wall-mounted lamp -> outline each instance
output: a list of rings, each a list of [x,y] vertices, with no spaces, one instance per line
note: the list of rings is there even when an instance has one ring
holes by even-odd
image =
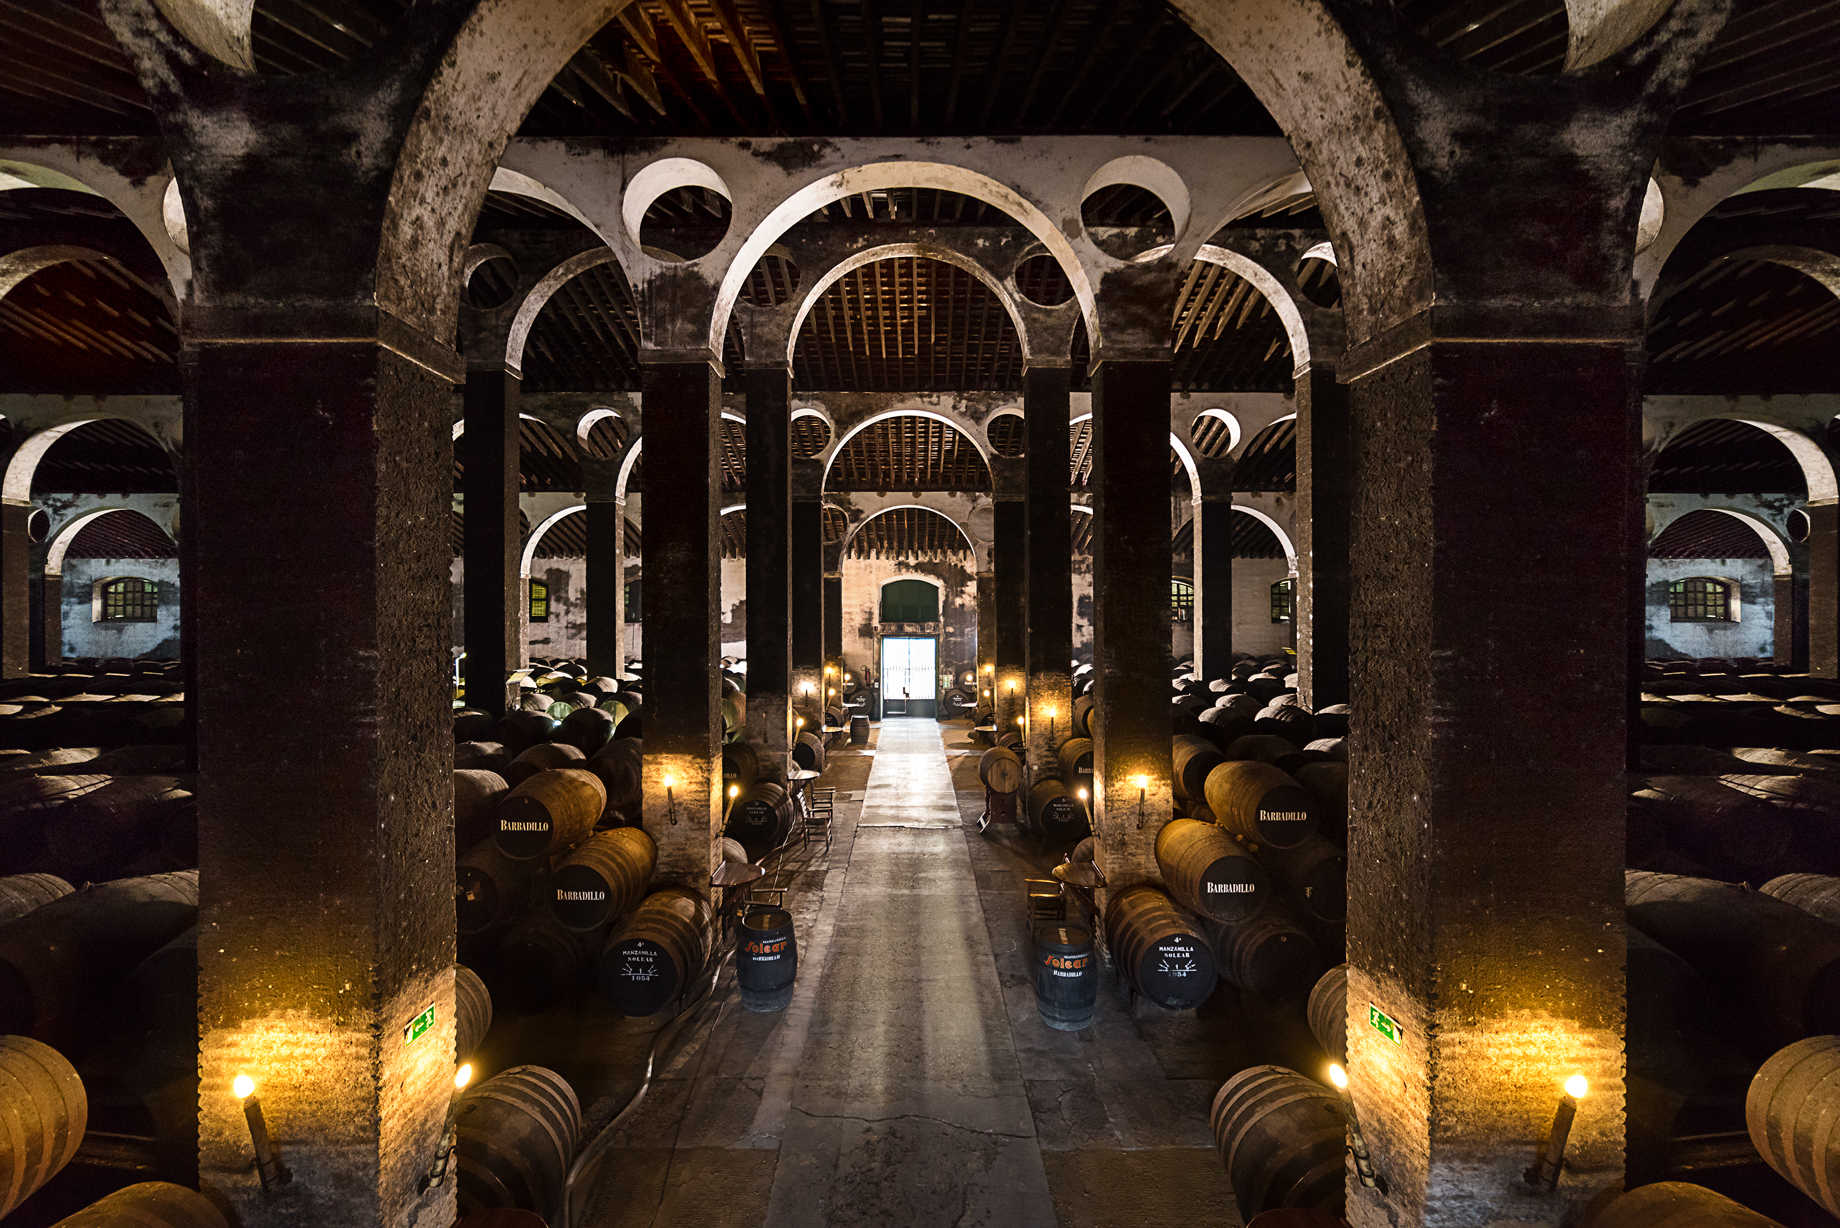
[[[423,1191],[444,1180],[457,1144],[456,1122],[462,1096],[474,1073],[471,1063],[463,1063],[456,1069],[453,1079],[453,1091],[445,1120],[440,1147],[433,1163],[420,1184]]]
[[[838,693],[837,689],[833,687],[828,689],[828,698],[834,699],[837,697]]]
[[[814,694],[815,688],[813,683],[807,681],[800,684],[800,693],[807,696]]]
[[[737,784],[730,784],[727,789],[726,793],[728,798],[731,803],[738,797],[741,791],[741,787]]]
[[[799,716],[795,718],[795,728],[802,730],[806,723],[804,716]]]
[[[983,691],[984,698],[988,698],[991,696],[991,692],[990,688],[986,687]]]
[[[675,804],[674,789],[678,779],[674,774],[667,774],[663,776],[662,781],[667,793],[669,821],[672,825],[676,825],[677,819],[675,811]]]
[[[1050,726],[1049,735],[1051,740],[1055,735],[1055,724],[1058,714],[1057,707],[1050,706],[1045,709],[1050,721]]]
[[[846,672],[843,677],[843,679],[846,685],[852,683],[853,679],[853,675]]]
[[[1084,804],[1089,800],[1089,792],[1086,787],[1081,786],[1076,789],[1076,796],[1079,801]]]
[[[1548,1190],[1556,1189],[1563,1165],[1564,1152],[1580,1102],[1588,1093],[1588,1083],[1582,1074],[1573,1074],[1563,1082],[1562,1091],[1548,1137],[1536,1154],[1534,1165],[1527,1170],[1524,1176],[1529,1185]]]
[[[1358,1178],[1365,1187],[1378,1189],[1384,1192],[1386,1188],[1374,1169],[1352,1100],[1347,1073],[1341,1065],[1332,1063],[1329,1068],[1329,1080],[1338,1093],[1349,1131],[1350,1151],[1355,1163]]]
[[[252,1141],[257,1171],[263,1191],[267,1194],[272,1188],[290,1184],[292,1174],[281,1160],[277,1149],[271,1140],[253,1079],[248,1074],[240,1073],[233,1080],[233,1094],[242,1105]]]
[[[1137,826],[1140,830],[1144,826],[1147,789],[1149,781],[1147,775],[1140,774],[1132,777],[1131,782],[1137,789],[1139,793]]]

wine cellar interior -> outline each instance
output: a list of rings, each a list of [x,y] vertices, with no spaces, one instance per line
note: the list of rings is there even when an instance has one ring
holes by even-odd
[[[843,1228],[860,1225],[1038,1228],[1833,1228],[1840,1204],[1840,0],[0,0],[0,1225],[4,1228]]]

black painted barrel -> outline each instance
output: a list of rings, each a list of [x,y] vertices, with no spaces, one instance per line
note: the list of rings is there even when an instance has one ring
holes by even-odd
[[[491,994],[480,976],[469,967],[456,964],[455,969],[455,1006],[456,1054],[462,1060],[481,1044],[490,1028],[493,1014]]]
[[[740,999],[745,1010],[761,1013],[783,1010],[791,1000],[797,968],[797,944],[791,914],[783,908],[759,907],[743,913],[736,936],[736,972]]]
[[[1230,833],[1263,846],[1287,848],[1300,844],[1316,830],[1318,805],[1314,798],[1287,774],[1271,764],[1250,760],[1230,760],[1215,767],[1206,780],[1205,797],[1219,824]]]
[[[1134,988],[1147,999],[1169,1009],[1188,1009],[1202,1004],[1212,992],[1218,979],[1215,958],[1199,923],[1178,908],[1162,890],[1146,885],[1138,885],[1114,894],[1105,916],[1107,940],[1115,965]]]
[[[590,835],[606,807],[607,794],[598,776],[581,768],[557,768],[538,772],[515,786],[500,803],[495,840],[501,853],[515,860],[530,860],[567,851]]]
[[[656,866],[656,842],[639,827],[619,827],[597,833],[575,848],[560,865],[551,879],[552,907],[558,919],[568,930],[592,931],[631,910],[643,896]]]
[[[822,739],[813,732],[807,730],[800,733],[792,748],[793,759],[797,766],[809,770],[822,772],[825,766],[826,755]]]
[[[1039,1014],[1047,1027],[1062,1031],[1079,1031],[1091,1025],[1097,998],[1097,960],[1091,932],[1082,926],[1043,926],[1034,933],[1033,977]]]
[[[1324,922],[1343,922],[1346,918],[1346,855],[1340,847],[1323,837],[1314,835],[1292,848],[1267,848],[1261,859],[1290,890],[1290,896],[1308,917]]]
[[[1076,799],[1066,784],[1056,778],[1041,778],[1031,785],[1026,809],[1032,830],[1044,841],[1055,844],[1067,844],[1085,837],[1091,832],[1085,809]]]
[[[497,808],[509,791],[510,784],[503,776],[489,770],[456,768],[452,777],[454,829],[454,841],[457,848],[468,849],[481,840],[489,838],[496,830]]]
[[[1758,1070],[1749,1087],[1744,1109],[1750,1139],[1767,1165],[1834,1216],[1840,1217],[1840,1035],[1807,1037],[1778,1051]]]
[[[1346,1062],[1347,1038],[1347,987],[1349,966],[1344,963],[1331,968],[1323,974],[1311,991],[1306,1008],[1306,1017],[1311,1033],[1325,1052],[1338,1062]]]
[[[1784,1228],[1779,1222],[1749,1209],[1721,1194],[1701,1186],[1680,1182],[1657,1182],[1631,1190],[1616,1197],[1589,1220],[1589,1228]]]
[[[78,1149],[87,1128],[88,1102],[84,1086],[70,1062],[52,1047],[24,1036],[0,1036],[0,1219],[5,1216],[67,1165]]]
[[[598,696],[581,695],[576,697],[584,702],[564,718],[555,736],[559,741],[573,746],[585,756],[592,756],[613,740],[620,720],[614,713],[586,704],[590,699],[598,703]]]
[[[585,979],[593,957],[596,935],[567,930],[550,912],[536,908],[519,918],[501,937],[489,969],[492,995],[516,1011],[535,1014],[574,994]]]
[[[1344,1203],[1346,1123],[1338,1097],[1326,1087],[1288,1068],[1263,1064],[1242,1070],[1220,1088],[1211,1105],[1210,1123],[1242,1217],[1247,1219],[1276,1208],[1309,1208],[1341,1213]]]
[[[553,1070],[529,1065],[512,1067],[470,1088],[463,1096],[456,1117],[456,1151],[458,1211],[463,1216],[486,1208],[522,1208],[550,1218],[556,1214],[581,1130],[581,1106],[570,1084]]]
[[[1287,1000],[1305,995],[1323,971],[1323,960],[1313,940],[1281,909],[1272,909],[1238,924],[1210,923],[1206,932],[1216,954],[1221,978],[1243,990],[1271,1001]]]
[[[1164,825],[1157,834],[1155,856],[1171,895],[1184,906],[1211,920],[1233,922],[1250,918],[1266,908],[1272,893],[1271,883],[1260,863],[1219,827],[1191,819],[1176,819]]]
[[[621,1014],[644,1017],[659,1012],[678,998],[701,969],[706,956],[711,917],[710,904],[695,892],[671,886],[651,894],[607,941],[600,955],[598,979],[601,991]]]
[[[467,936],[480,934],[509,923],[522,911],[528,900],[534,866],[530,861],[515,861],[501,853],[494,840],[486,839],[470,848],[456,865],[456,916],[458,933]]]
[[[168,1182],[143,1182],[120,1189],[74,1214],[57,1221],[53,1228],[226,1228],[227,1222],[212,1201],[196,1191]]]
[[[729,807],[723,835],[741,842],[752,861],[757,862],[785,842],[793,826],[795,809],[787,790],[780,785],[758,780],[737,796]]]

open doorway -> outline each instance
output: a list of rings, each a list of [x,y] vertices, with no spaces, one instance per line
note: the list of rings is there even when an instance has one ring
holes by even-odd
[[[937,636],[884,636],[880,642],[882,718],[903,717],[937,718]]]

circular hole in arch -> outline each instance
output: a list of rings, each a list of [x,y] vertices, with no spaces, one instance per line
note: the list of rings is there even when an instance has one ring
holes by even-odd
[[[1174,242],[1175,220],[1163,200],[1148,189],[1133,183],[1114,183],[1096,189],[1087,195],[1081,206],[1082,223],[1093,243],[1106,253],[1120,260],[1132,260],[1143,252]]]
[[[1008,458],[1022,458],[1025,454],[1025,419],[1021,413],[1013,410],[1004,410],[993,416],[986,425],[986,437],[996,455]]]
[[[1229,457],[1241,438],[1241,428],[1237,420],[1228,411],[1209,407],[1197,415],[1191,423],[1191,436],[1196,454],[1207,459],[1220,459]]]
[[[660,193],[645,210],[639,228],[639,240],[642,248],[656,259],[677,262],[694,260],[707,254],[720,244],[727,232],[733,208],[726,195],[708,186],[684,185]]]
[[[50,533],[51,521],[49,515],[43,508],[32,510],[27,519],[27,534],[30,541],[34,544],[41,544],[46,541]]]
[[[750,274],[740,296],[744,301],[760,307],[775,308],[787,303],[797,294],[801,282],[799,266],[784,249],[776,247],[769,250]]]
[[[466,297],[469,307],[480,310],[494,310],[508,303],[516,288],[518,267],[508,254],[492,255],[474,268],[467,282]]]
[[[1052,308],[1062,305],[1074,297],[1074,289],[1059,261],[1048,252],[1038,250],[1023,259],[1015,268],[1012,278],[1018,292],[1027,300],[1039,306]]]
[[[1299,259],[1296,272],[1299,291],[1309,301],[1320,308],[1334,308],[1341,304],[1341,290],[1339,282],[1339,269],[1326,244],[1312,250]]]
[[[1806,510],[1798,508],[1789,512],[1786,523],[1787,532],[1791,541],[1798,544],[1806,543],[1811,538],[1813,527],[1812,519]]]
[[[794,411],[790,423],[790,447],[793,456],[798,459],[813,460],[820,456],[831,441],[832,431],[830,424],[819,411],[807,408]]]

